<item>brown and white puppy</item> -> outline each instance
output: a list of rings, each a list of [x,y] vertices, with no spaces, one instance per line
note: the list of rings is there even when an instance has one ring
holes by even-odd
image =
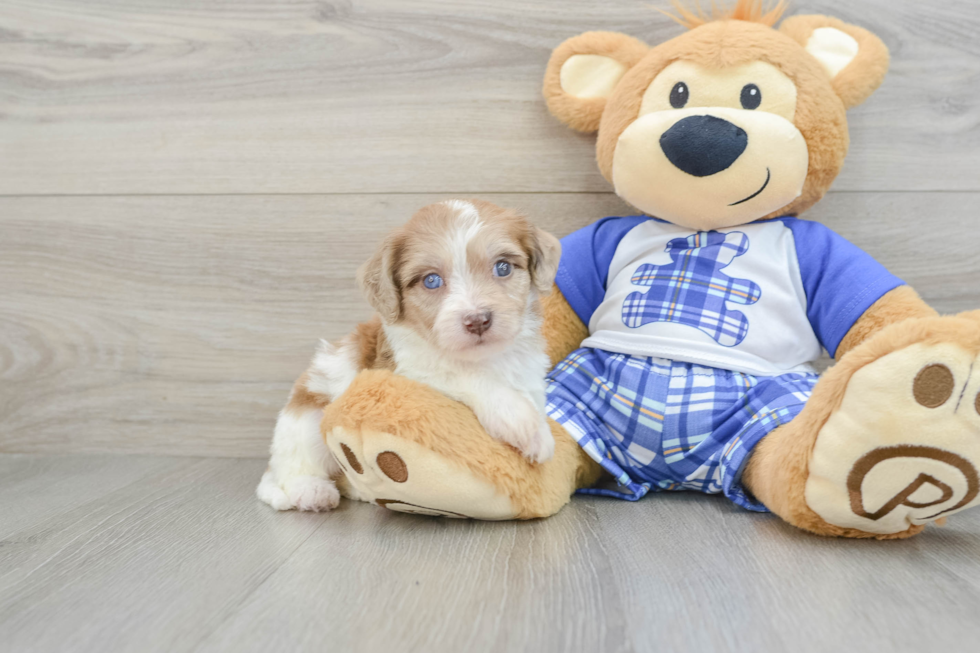
[[[427,384],[470,407],[490,435],[513,446],[535,463],[551,459],[555,444],[545,416],[545,376],[550,365],[541,331],[539,296],[552,288],[561,253],[559,240],[532,225],[519,213],[480,201],[452,200],[423,207],[407,224],[387,237],[376,253],[358,272],[359,285],[378,314],[335,345],[322,341],[310,367],[298,381],[276,424],[269,466],[257,489],[258,498],[277,509],[324,510],[336,507],[340,495],[331,479],[341,472],[319,433],[323,407],[344,392],[362,369],[386,369]]]

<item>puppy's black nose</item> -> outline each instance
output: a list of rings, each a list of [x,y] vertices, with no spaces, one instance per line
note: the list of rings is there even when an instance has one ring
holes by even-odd
[[[468,315],[463,318],[463,325],[467,332],[480,336],[491,328],[492,322],[492,311],[481,311],[483,312],[473,313]]]
[[[737,126],[723,119],[708,115],[703,116],[690,116],[679,121],[663,134],[660,139],[661,148],[666,156],[678,169],[697,177],[704,177],[716,174],[730,167],[747,148],[747,133]]]

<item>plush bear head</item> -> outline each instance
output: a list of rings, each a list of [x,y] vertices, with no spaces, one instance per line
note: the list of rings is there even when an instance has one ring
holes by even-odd
[[[849,142],[845,110],[864,101],[882,82],[888,67],[889,53],[882,41],[866,30],[830,17],[812,15],[787,18],[778,29],[772,28],[784,10],[783,2],[767,13],[759,0],[740,0],[727,15],[712,20],[682,9],[679,20],[690,31],[653,48],[623,33],[588,32],[565,41],[551,55],[543,88],[550,111],[561,121],[580,132],[598,132],[597,159],[600,170],[621,198],[648,214],[697,230],[729,227],[761,219],[799,214],[823,197],[843,165]]]

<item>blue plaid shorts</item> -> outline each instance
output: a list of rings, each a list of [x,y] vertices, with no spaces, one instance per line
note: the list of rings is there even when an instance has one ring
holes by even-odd
[[[567,356],[548,376],[547,412],[617,481],[619,489],[589,488],[579,492],[637,500],[650,491],[691,489],[709,493],[722,493],[735,503],[750,510],[763,512],[767,509],[743,489],[740,483],[742,469],[753,447],[768,433],[799,415],[819,377],[811,373],[790,373],[772,377],[761,377],[658,358],[640,357],[583,348]]]

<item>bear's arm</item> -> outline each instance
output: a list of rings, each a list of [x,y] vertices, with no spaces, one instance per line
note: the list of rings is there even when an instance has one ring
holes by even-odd
[[[542,329],[546,342],[547,351],[553,367],[580,346],[581,342],[588,337],[589,332],[587,327],[576,314],[557,286],[556,284],[549,294],[542,298],[543,325]]]
[[[840,359],[849,351],[882,329],[892,324],[914,318],[936,317],[938,313],[921,299],[915,290],[908,286],[900,286],[886,293],[871,306],[867,310],[849,330],[836,351],[836,358]]]

